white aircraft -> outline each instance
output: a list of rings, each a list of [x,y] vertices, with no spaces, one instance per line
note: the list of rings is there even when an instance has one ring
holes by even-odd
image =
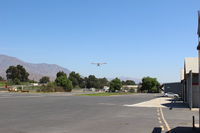
[[[108,64],[106,63],[90,63],[92,64],[96,64],[94,65],[100,66],[104,64]]]

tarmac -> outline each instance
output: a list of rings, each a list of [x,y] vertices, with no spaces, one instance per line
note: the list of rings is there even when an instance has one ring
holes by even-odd
[[[197,125],[198,121],[198,111],[191,111],[185,104],[180,101],[175,101],[171,99],[160,97],[160,94],[138,94],[122,96],[95,97],[89,96],[79,96],[69,93],[35,94],[25,93],[0,93],[0,132],[5,133],[123,133],[163,133],[168,132],[172,133],[197,132],[199,131],[192,129],[192,116],[195,116]]]

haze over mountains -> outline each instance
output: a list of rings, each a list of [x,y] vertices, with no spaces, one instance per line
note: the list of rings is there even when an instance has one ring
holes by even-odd
[[[7,70],[9,66],[15,66],[20,64],[20,65],[24,66],[27,71],[30,75],[29,74],[29,79],[39,81],[40,78],[44,76],[46,76],[50,77],[51,80],[54,80],[56,77],[57,72],[62,71],[63,71],[68,74],[70,73],[70,70],[67,69],[57,65],[53,64],[48,64],[44,63],[38,64],[28,63],[14,57],[12,57],[5,55],[0,55],[0,75],[5,78],[6,78],[6,70]]]
[[[38,64],[28,63],[21,60],[15,57],[13,57],[5,55],[0,55],[0,76],[4,77],[6,80],[6,70],[7,70],[9,66],[15,66],[20,64],[20,65],[24,66],[26,70],[27,70],[30,75],[29,74],[29,79],[32,80],[39,81],[40,78],[44,76],[46,76],[50,77],[51,80],[55,80],[57,72],[62,71],[64,71],[68,76],[71,71],[66,68],[60,66],[55,64],[50,64],[42,63]],[[137,83],[141,82],[141,80],[137,78],[127,77],[122,76],[118,78],[125,81],[126,80],[133,80]],[[115,78],[116,77],[111,77],[113,78],[108,78],[108,80],[111,80]]]
[[[136,82],[134,83],[138,83],[137,84],[141,82],[141,79],[137,78],[129,77],[120,76],[122,77],[117,77],[121,80],[124,81],[128,80],[132,80]]]

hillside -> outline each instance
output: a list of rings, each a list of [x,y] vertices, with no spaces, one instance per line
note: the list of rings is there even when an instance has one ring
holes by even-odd
[[[5,78],[6,78],[6,71],[8,68],[8,67],[13,65],[15,66],[19,64],[25,67],[25,68],[28,72],[30,75],[29,74],[29,79],[33,80],[33,79],[37,81],[43,76],[49,76],[51,80],[54,80],[56,77],[56,73],[60,71],[63,71],[68,74],[71,72],[69,70],[60,66],[53,64],[48,64],[44,63],[38,64],[28,63],[14,57],[12,57],[5,55],[0,55],[0,75]]]

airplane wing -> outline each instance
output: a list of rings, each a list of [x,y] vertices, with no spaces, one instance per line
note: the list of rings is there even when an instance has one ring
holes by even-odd
[[[101,65],[106,64],[108,63],[90,63],[92,64]]]

